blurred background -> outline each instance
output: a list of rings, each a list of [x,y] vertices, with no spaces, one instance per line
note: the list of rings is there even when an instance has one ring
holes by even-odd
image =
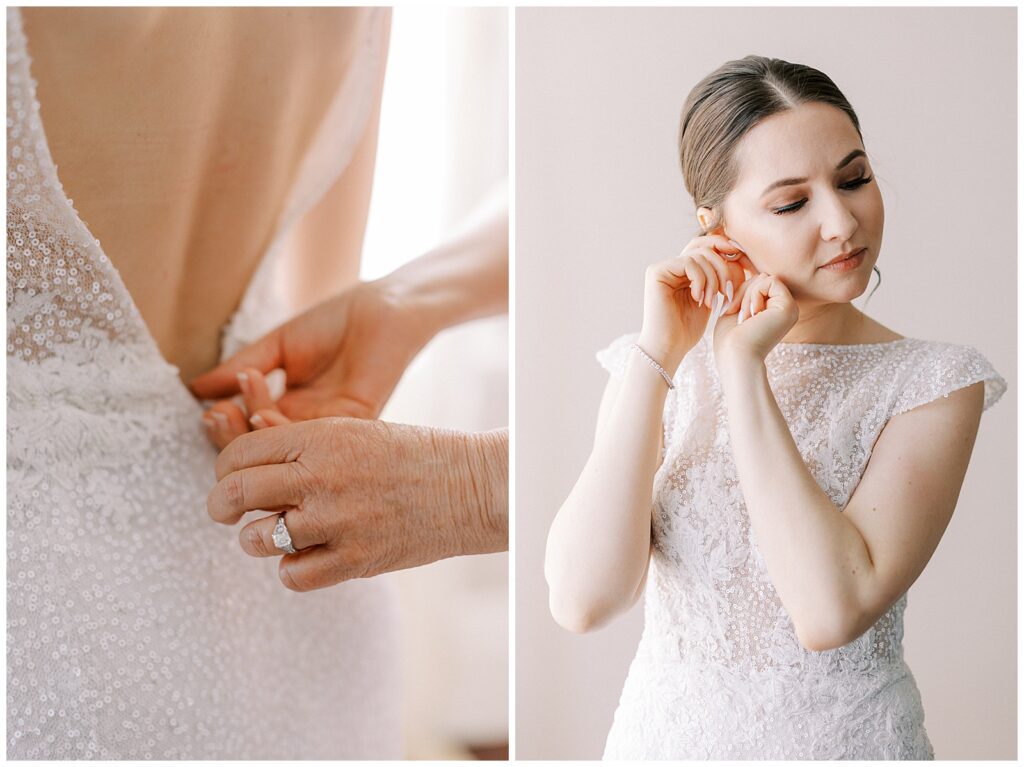
[[[983,418],[956,512],[932,560],[909,592],[904,653],[921,689],[927,729],[939,759],[1015,759],[1017,746],[1017,332],[1017,8],[877,8],[577,7],[516,10],[516,228],[515,283],[516,309],[516,756],[521,759],[599,759],[643,624],[640,605],[605,628],[580,637],[558,627],[549,614],[542,568],[547,529],[590,454],[600,395],[608,379],[593,355],[621,334],[641,329],[644,267],[675,255],[696,233],[696,217],[679,168],[676,133],[685,96],[699,79],[725,61],[756,53],[816,66],[832,78],[856,109],[885,203],[886,227],[878,265],[885,278],[867,306],[867,313],[906,336],[974,345],[1008,381],[1008,392]],[[975,207],[983,203],[986,241],[979,243]]]
[[[481,200],[508,182],[508,10],[503,8],[421,8],[405,5],[394,9],[384,90],[375,174],[360,277],[374,280],[427,251],[451,233]],[[407,759],[508,758],[508,555],[495,554],[452,559],[382,577],[392,581],[401,598]],[[508,426],[508,320],[502,317],[479,320],[451,329],[436,337],[411,365],[380,417],[389,421],[476,431]]]

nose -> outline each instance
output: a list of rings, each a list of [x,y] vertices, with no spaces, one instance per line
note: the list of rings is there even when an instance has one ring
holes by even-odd
[[[822,207],[821,237],[824,241],[837,241],[841,244],[848,243],[858,227],[858,222],[849,205],[848,201],[833,191],[825,197]]]

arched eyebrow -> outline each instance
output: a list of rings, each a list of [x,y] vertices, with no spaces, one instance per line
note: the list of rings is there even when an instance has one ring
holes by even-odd
[[[808,180],[805,176],[797,178],[787,178],[774,182],[765,189],[759,197],[763,197],[771,191],[779,187],[804,183]],[[855,149],[843,158],[838,164],[835,169],[837,171],[841,169],[858,157],[866,157],[866,153],[860,149]]]

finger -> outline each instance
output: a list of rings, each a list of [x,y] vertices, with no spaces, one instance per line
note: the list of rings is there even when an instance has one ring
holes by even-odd
[[[249,366],[265,373],[282,365],[282,355],[279,328],[237,353],[221,364],[191,381],[189,387],[195,396],[201,399],[211,399],[227,397],[240,392],[237,373]]]
[[[693,253],[691,256],[692,260],[702,269],[705,274],[706,280],[706,286],[704,291],[702,303],[710,309],[714,296],[719,290],[718,276],[715,270],[709,261],[707,257],[700,253]]]
[[[733,240],[721,235],[708,235],[704,238],[698,239],[707,239],[712,247],[721,254],[726,261],[739,265],[743,269],[749,271],[751,275],[760,273],[760,270],[752,262],[742,245]]]
[[[765,275],[762,273],[751,287],[750,296],[748,302],[748,316],[751,317],[764,310],[764,300],[768,287],[768,281]]]
[[[708,247],[703,252],[709,263],[715,268],[718,278],[719,290],[725,297],[722,313],[727,313],[733,304],[733,300],[737,289],[746,278],[743,268],[740,264],[726,260],[716,249]]]
[[[780,300],[792,299],[792,295],[780,277],[774,275],[770,277],[765,293],[766,295],[766,305],[771,304]]]
[[[751,274],[751,276],[756,275],[762,272],[757,268],[746,254],[741,255],[736,261],[736,263]]]
[[[684,258],[684,272],[690,284],[690,291],[691,297],[698,306],[702,304],[706,289],[707,283],[707,277],[703,269],[697,264],[696,264],[688,253]]]
[[[358,575],[351,567],[346,567],[337,550],[323,545],[312,547],[304,551],[285,555],[279,562],[279,578],[286,587],[293,591],[304,592],[335,585]]]
[[[249,420],[253,427],[257,429],[261,429],[293,423],[290,419],[278,410],[274,409],[265,409],[258,411],[251,416]]]
[[[715,272],[717,287],[717,292],[725,293],[726,289],[726,284],[732,280],[732,273],[730,269],[730,264],[716,251],[712,248],[708,247],[701,249],[700,253],[708,264]]]
[[[257,368],[248,367],[236,374],[242,394],[247,413],[252,414],[263,409],[276,409],[275,402],[270,393],[266,378]]]
[[[251,522],[240,529],[239,540],[242,550],[251,556],[260,557],[281,556],[287,552],[277,547],[272,538],[278,523],[279,518],[284,518],[286,528],[294,548],[300,551],[324,542],[326,538],[315,526],[308,524],[309,513],[297,509],[279,514],[274,514]]]
[[[218,448],[223,449],[237,437],[249,431],[249,427],[245,415],[240,408],[231,401],[224,400],[217,403],[204,414],[204,421],[213,420],[214,427],[208,432],[211,438]]]
[[[273,429],[262,429],[241,435],[224,448],[217,458],[215,469],[218,481],[233,472],[249,467],[293,462],[298,459],[304,448],[307,431],[311,422],[289,424]]]
[[[247,511],[262,510],[272,510],[296,506],[302,501],[301,492],[295,479],[295,469],[290,463],[262,466],[256,466],[229,473],[217,483],[208,495],[207,503],[209,516],[216,521],[225,524],[235,524]]]
[[[737,300],[738,311],[737,314],[737,325],[750,318],[750,298],[755,289],[755,285],[760,277],[755,276],[744,282],[741,288],[740,296]]]
[[[751,317],[765,310],[765,295],[763,291],[763,287],[759,288],[754,291],[751,300]]]
[[[733,261],[738,259],[744,251],[741,245],[724,235],[718,234],[709,234],[696,239],[705,247],[713,249],[723,256],[728,261]]]

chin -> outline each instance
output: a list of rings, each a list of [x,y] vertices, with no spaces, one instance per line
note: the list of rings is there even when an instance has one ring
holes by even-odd
[[[870,280],[871,271],[869,270],[867,278],[855,280],[850,280],[848,284],[843,286],[838,286],[837,295],[834,300],[837,302],[850,302],[866,293]]]
[[[815,285],[802,286],[798,289],[791,288],[791,292],[797,300],[809,300],[814,303],[828,304],[835,303],[848,303],[865,294],[870,281],[870,270],[867,278],[863,278],[851,276],[837,284],[833,284],[826,287],[819,284]]]

